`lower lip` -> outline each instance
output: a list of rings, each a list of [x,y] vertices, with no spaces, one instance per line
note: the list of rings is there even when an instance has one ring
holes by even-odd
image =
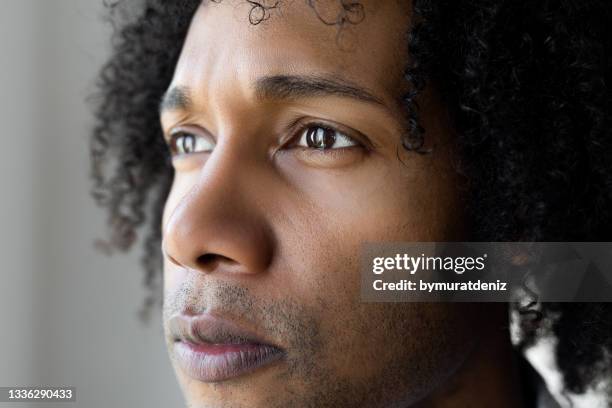
[[[272,346],[255,344],[197,344],[179,341],[175,343],[174,352],[177,362],[190,377],[203,382],[218,382],[244,375],[278,360],[283,356],[282,351]]]

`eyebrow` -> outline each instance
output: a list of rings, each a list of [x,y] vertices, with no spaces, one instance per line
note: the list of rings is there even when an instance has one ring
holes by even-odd
[[[346,80],[330,76],[278,75],[259,77],[255,82],[254,87],[256,97],[261,100],[276,99],[293,99],[323,96],[337,96],[355,99],[365,102],[384,106],[384,102],[366,89]],[[172,88],[163,95],[160,104],[160,112],[168,110],[190,109],[192,102],[189,96],[189,88],[181,86]]]
[[[190,108],[192,104],[191,98],[189,96],[189,88],[181,86],[177,86],[172,88],[163,95],[160,102],[159,107],[159,111],[162,112],[168,110],[178,110],[182,109],[186,110]]]
[[[260,78],[256,81],[255,88],[256,95],[261,99],[288,99],[303,98],[321,96],[338,96],[356,99],[366,102],[384,105],[381,99],[377,98],[366,89],[346,80],[330,76],[311,76],[289,75],[275,75]]]

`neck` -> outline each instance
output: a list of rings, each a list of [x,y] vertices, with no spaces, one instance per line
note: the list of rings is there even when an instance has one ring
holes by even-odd
[[[417,404],[415,408],[485,407],[508,408],[525,407],[525,402],[522,397],[518,365],[515,353],[510,342],[508,325],[507,304],[492,304],[493,314],[498,317],[490,319],[487,327],[483,327],[483,336],[475,346],[471,354],[459,370],[437,389],[434,394]]]

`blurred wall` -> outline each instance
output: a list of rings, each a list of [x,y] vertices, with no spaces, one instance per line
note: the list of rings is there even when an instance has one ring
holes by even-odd
[[[0,330],[0,386],[27,385],[77,386],[77,402],[65,405],[72,407],[181,407],[183,403],[166,354],[159,317],[146,326],[138,321],[137,313],[143,299],[142,274],[138,262],[139,252],[125,256],[105,257],[94,250],[92,242],[104,233],[104,214],[94,205],[89,193],[88,139],[93,119],[84,98],[92,91],[96,73],[108,52],[110,28],[103,20],[102,0],[2,0],[0,19],[0,76],[3,155],[0,164],[2,195],[0,202],[2,277],[0,284],[0,315],[4,324]]]

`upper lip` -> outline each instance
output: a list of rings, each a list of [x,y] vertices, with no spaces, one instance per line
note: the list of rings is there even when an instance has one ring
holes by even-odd
[[[181,341],[196,344],[231,344],[236,345],[245,344],[270,346],[280,349],[280,347],[276,346],[257,334],[249,330],[244,328],[230,320],[219,317],[209,313],[204,313],[197,315],[192,315],[180,314],[172,316],[168,322],[169,331],[172,337],[173,341]]]

